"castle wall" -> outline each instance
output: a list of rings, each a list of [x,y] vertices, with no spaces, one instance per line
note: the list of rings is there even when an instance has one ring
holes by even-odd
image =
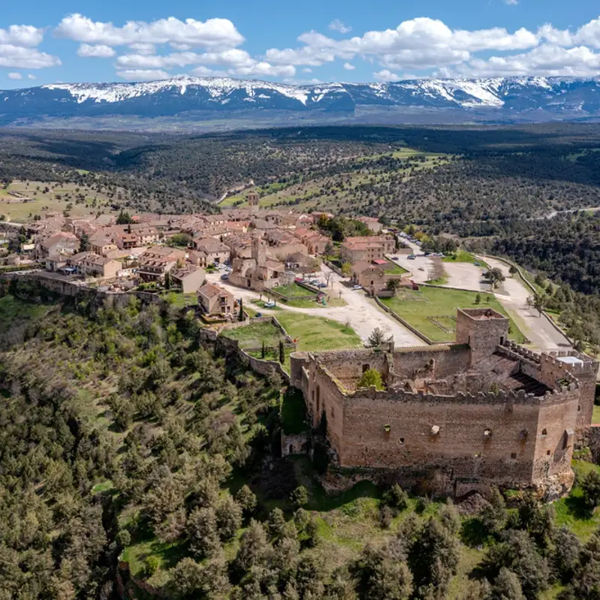
[[[401,349],[395,351],[393,356],[394,362],[394,374],[400,377],[413,378],[418,371],[432,365],[432,370],[428,373],[428,377],[443,379],[469,368],[470,362],[470,351],[467,346],[457,345],[425,347],[411,350]]]
[[[457,310],[456,333],[456,342],[460,344],[468,344],[471,349],[471,359],[473,364],[495,352],[497,346],[508,339],[509,319],[491,309],[473,309]]]
[[[536,403],[528,398],[519,403],[513,402],[515,395],[508,395],[509,400],[492,399],[490,395],[446,397],[424,396],[400,393],[391,398],[389,394],[376,394],[356,395],[347,399],[344,413],[343,442],[340,454],[341,466],[359,466],[390,469],[423,469],[438,468],[452,471],[452,480],[492,481],[508,483],[531,481],[534,468],[535,438],[538,427],[539,409]],[[434,427],[439,429],[436,435]]]

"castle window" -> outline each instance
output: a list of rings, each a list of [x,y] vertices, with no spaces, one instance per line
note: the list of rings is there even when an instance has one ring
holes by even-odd
[[[549,450],[547,450],[546,453],[547,456],[550,456],[551,455],[551,451]]]
[[[515,459],[517,458],[517,454],[515,453],[511,453],[511,459]]]
[[[542,434],[542,438],[543,437],[547,436],[547,429],[544,428],[542,431],[541,436]]]
[[[390,433],[391,429],[391,425],[387,424],[385,426],[384,424],[384,429],[385,433]]]
[[[367,371],[369,370],[370,366],[367,364],[363,364],[362,366],[362,370],[363,374]]]
[[[400,445],[404,445],[405,443],[405,438],[399,438],[398,443]]]
[[[481,453],[475,453],[474,456],[474,458],[479,458],[481,457]]]
[[[431,427],[431,435],[438,435],[440,431],[440,427],[436,425],[435,425]]]
[[[484,432],[484,437],[487,438],[491,438],[492,436],[492,430],[490,429],[485,429]]]
[[[582,411],[581,410],[581,405],[578,405],[578,412]]]

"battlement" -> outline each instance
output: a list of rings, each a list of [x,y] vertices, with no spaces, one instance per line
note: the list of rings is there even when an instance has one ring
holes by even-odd
[[[303,392],[313,426],[317,428],[326,416],[328,439],[342,466],[392,469],[396,473],[422,471],[428,467],[449,474],[448,486],[455,482],[478,489],[478,485],[544,486],[557,477],[566,492],[573,479],[570,462],[575,443],[582,438],[591,421],[597,362],[586,356],[573,352],[538,354],[508,341],[508,319],[491,309],[467,309],[457,314],[457,343],[413,348],[358,349],[292,354],[292,380]],[[361,386],[362,375],[371,369],[380,373],[384,389]]]

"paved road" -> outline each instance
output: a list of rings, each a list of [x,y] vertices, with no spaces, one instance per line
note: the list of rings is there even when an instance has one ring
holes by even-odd
[[[342,284],[343,278],[334,273],[331,277],[330,288],[326,291],[334,298],[343,298],[348,305],[343,307],[317,308],[303,308],[285,307],[286,311],[294,312],[332,319],[344,324],[350,325],[363,341],[367,340],[374,328],[378,327],[383,330],[386,335],[392,335],[397,347],[422,346],[424,342],[378,307],[363,291],[356,291]],[[237,299],[242,298],[246,303],[259,298],[260,294],[251,290],[236,287],[226,282],[220,281],[220,273],[206,274],[209,281],[217,282],[231,292]],[[277,314],[264,308],[260,310],[266,314]],[[323,272],[330,272],[327,266],[322,266]]]
[[[500,268],[507,279],[495,293],[497,298],[506,309],[517,316],[518,325],[524,329],[523,333],[538,349],[546,351],[572,347],[567,338],[554,327],[545,316],[539,316],[538,312],[527,304],[527,300],[532,294],[531,290],[524,285],[519,278],[512,277],[509,272],[509,267],[501,261],[486,257],[486,262],[493,268]]]

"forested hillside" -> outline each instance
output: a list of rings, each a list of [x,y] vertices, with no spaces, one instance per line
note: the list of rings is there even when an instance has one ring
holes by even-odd
[[[35,286],[20,283],[3,290],[0,315],[16,323],[3,323],[0,381],[3,397],[0,406],[0,598],[116,598],[118,577],[134,597],[147,597],[140,587],[170,598],[344,600],[553,598],[595,599],[593,583],[600,578],[599,517],[592,509],[599,503],[600,471],[590,463],[576,462],[579,484],[571,496],[545,507],[534,498],[514,491],[507,495],[511,506],[497,491],[489,503],[478,497],[458,506],[427,494],[428,479],[411,494],[397,486],[381,489],[364,481],[340,496],[327,496],[315,478],[326,454],[316,451],[315,466],[302,456],[279,459],[280,397],[282,382],[278,374],[263,379],[215,353],[213,346],[199,343],[197,320],[170,305],[142,307],[134,297],[122,308],[88,302],[65,306]]]

